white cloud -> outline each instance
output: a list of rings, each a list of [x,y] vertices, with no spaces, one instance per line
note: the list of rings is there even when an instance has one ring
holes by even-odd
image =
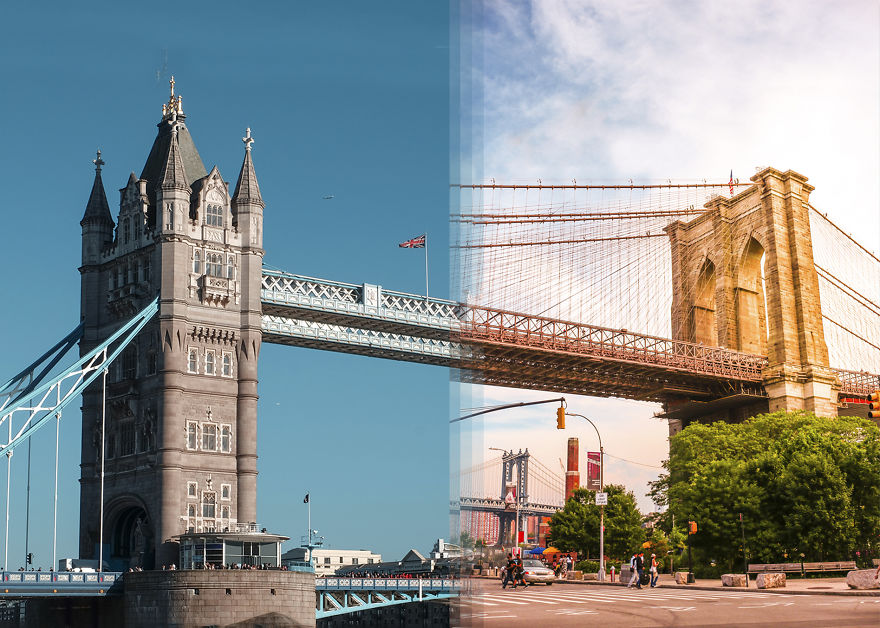
[[[753,174],[756,167],[769,165],[802,172],[817,186],[813,202],[871,249],[880,250],[880,126],[878,122],[878,4],[874,2],[822,3],[750,2],[731,6],[723,3],[591,2],[551,2],[511,6],[508,2],[487,4],[483,27],[475,39],[482,39],[485,113],[483,142],[485,175],[501,180],[703,179],[726,179],[730,169],[743,181]]]
[[[554,0],[519,3],[487,1],[472,41],[483,46],[473,76],[483,84],[474,106],[483,113],[481,154],[466,163],[483,164],[482,175],[504,182],[541,179],[545,182],[690,179],[726,180],[731,169],[744,182],[762,165],[800,171],[816,186],[811,202],[872,251],[880,251],[880,47],[878,3],[873,0],[838,3],[753,0],[748,3]],[[566,438],[577,430],[582,452],[595,447],[591,428],[570,423],[565,433],[556,432],[551,408],[541,406],[490,414],[465,430],[461,465],[489,457],[488,447],[525,448],[555,471],[565,453]],[[643,403],[569,396],[571,409],[596,418],[608,453],[656,466],[668,455],[666,423],[651,417],[658,407]],[[608,459],[606,481],[623,483],[633,489],[644,512],[651,510],[646,484],[660,471]],[[556,396],[537,392],[464,385],[464,397],[488,405]]]

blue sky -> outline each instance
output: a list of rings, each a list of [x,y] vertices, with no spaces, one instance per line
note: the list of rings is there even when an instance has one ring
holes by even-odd
[[[243,155],[242,136],[249,125],[254,137],[253,158],[265,202],[265,262],[290,272],[417,293],[425,291],[423,252],[399,249],[396,243],[429,232],[432,295],[448,296],[448,205],[449,17],[445,2],[397,2],[373,3],[327,2],[177,4],[173,7],[105,2],[3,5],[2,16],[8,27],[1,43],[5,150],[0,155],[4,192],[5,270],[1,284],[8,301],[0,316],[5,335],[0,371],[9,376],[76,325],[79,313],[80,220],[91,188],[95,150],[100,147],[106,164],[103,177],[114,216],[118,210],[118,193],[132,170],[139,174],[148,154],[173,73],[193,138],[208,169],[215,163],[234,186]],[[412,546],[424,552],[448,530],[448,371],[444,369],[264,344],[260,365],[258,516],[262,525],[298,540],[307,530],[303,494],[312,492],[312,521],[333,547],[368,548],[398,559]],[[58,557],[77,554],[80,412],[72,406],[62,420],[61,479]],[[51,561],[52,471],[55,432],[49,428],[34,438],[30,549],[45,569]],[[9,565],[16,568],[24,558],[25,447],[14,455]]]
[[[880,7],[875,0],[785,2],[762,0],[719,2],[548,0],[524,1],[488,0],[468,15],[463,40],[473,63],[469,94],[476,150],[464,156],[461,170],[478,181],[566,183],[606,182],[727,181],[731,170],[743,182],[764,166],[804,173],[816,187],[809,201],[876,255],[880,251]],[[658,405],[622,400],[567,396],[571,409],[596,420],[608,453],[605,481],[625,484],[634,491],[644,512],[654,506],[644,494],[668,453],[666,423],[652,417]],[[488,415],[460,433],[463,467],[495,456],[487,447],[528,447],[544,464],[557,471],[569,436],[581,437],[581,451],[597,449],[594,432],[586,425],[556,433],[551,409],[542,406]],[[461,392],[462,406],[473,407],[546,398],[557,395],[470,385]],[[865,365],[876,373],[880,365]]]

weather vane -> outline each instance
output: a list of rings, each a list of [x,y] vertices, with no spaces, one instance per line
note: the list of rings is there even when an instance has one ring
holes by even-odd
[[[99,148],[97,151],[96,159],[92,160],[96,167],[96,171],[100,173],[102,166],[106,164],[101,157],[101,151]]]

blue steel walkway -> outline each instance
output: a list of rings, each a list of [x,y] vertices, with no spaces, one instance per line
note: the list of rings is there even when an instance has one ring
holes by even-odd
[[[462,587],[462,580],[447,578],[404,579],[392,578],[349,578],[327,577],[316,579],[316,619],[399,604],[448,599],[458,597]]]

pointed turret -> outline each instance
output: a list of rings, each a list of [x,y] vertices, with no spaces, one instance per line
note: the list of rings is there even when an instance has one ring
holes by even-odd
[[[250,127],[246,132],[245,138],[242,138],[246,146],[245,156],[233,196],[232,201],[234,207],[248,204],[257,205],[264,209],[265,205],[262,199],[259,186],[254,169],[251,156],[251,145],[254,141],[251,135]]]
[[[102,180],[101,172],[104,162],[101,157],[101,151],[97,150],[97,157],[93,161],[96,167],[95,178],[89,199],[81,222],[82,248],[82,265],[87,266],[99,262],[101,253],[113,240],[114,222],[111,215]]]
[[[206,176],[207,172],[185,123],[185,117],[182,107],[182,96],[174,94],[172,76],[171,95],[168,103],[162,106],[162,119],[157,125],[158,131],[149,155],[139,178],[146,181],[146,193],[149,205],[148,216],[148,226],[161,228],[161,224],[156,221],[157,193],[167,171],[168,159],[171,153],[172,136],[176,136],[176,162],[180,164],[187,185],[191,186],[195,181]],[[178,172],[173,178],[181,180]]]
[[[190,193],[191,189],[187,178],[183,160],[180,149],[178,139],[178,130],[176,127],[177,122],[174,120],[170,123],[173,125],[171,137],[168,147],[168,151],[158,177],[157,183],[159,188],[163,191],[175,189]]]
[[[234,222],[242,236],[242,246],[262,250],[262,231],[263,211],[265,204],[262,199],[251,157],[251,146],[254,140],[248,127],[245,137],[241,139],[245,144],[245,154],[242,166],[231,202],[231,208]]]
[[[86,222],[92,222],[96,224],[109,224],[112,231],[113,223],[101,175],[102,167],[105,163],[101,158],[101,151],[98,149],[96,159],[92,161],[96,167],[96,171],[92,189],[86,208],[85,212],[80,224],[84,227]]]

